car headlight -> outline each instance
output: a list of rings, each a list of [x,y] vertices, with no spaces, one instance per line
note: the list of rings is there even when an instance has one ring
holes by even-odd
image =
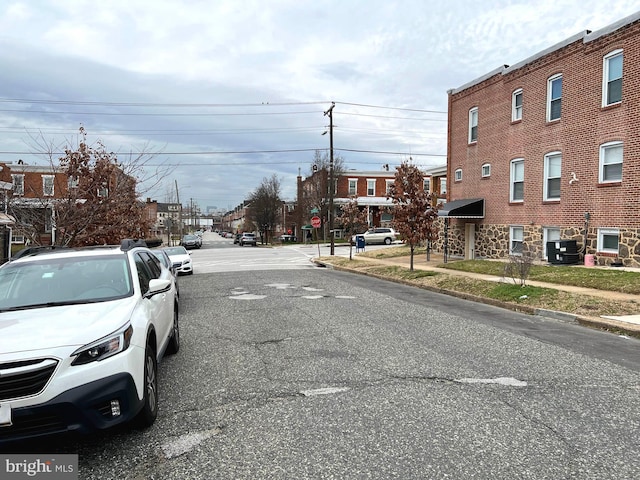
[[[71,355],[77,357],[72,361],[71,365],[83,365],[91,362],[104,360],[125,350],[129,347],[133,333],[133,327],[129,324],[127,327],[104,338],[80,348]]]

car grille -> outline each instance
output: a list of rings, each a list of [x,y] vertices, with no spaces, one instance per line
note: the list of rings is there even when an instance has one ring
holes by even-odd
[[[8,427],[4,427],[0,428],[0,440],[14,438],[21,436],[29,436],[35,434],[41,434],[62,432],[66,430],[66,426],[61,417],[54,414],[37,414],[24,417],[19,416],[13,419],[13,424]]]
[[[4,363],[0,364],[0,401],[28,396],[37,394],[43,390],[51,377],[58,363],[55,359],[46,358],[25,361]]]

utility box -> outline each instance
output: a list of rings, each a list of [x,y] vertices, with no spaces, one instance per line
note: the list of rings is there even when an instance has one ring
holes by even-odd
[[[579,263],[579,254],[577,250],[577,244],[576,240],[561,240],[557,241],[553,241],[547,242],[547,254],[549,263],[554,264],[568,265]]]

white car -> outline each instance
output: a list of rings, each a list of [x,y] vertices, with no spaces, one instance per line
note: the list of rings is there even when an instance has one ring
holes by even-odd
[[[118,247],[35,249],[0,267],[0,435],[0,444],[21,439],[68,432],[88,433],[134,420],[142,426],[149,426],[155,421],[158,411],[158,384],[157,365],[165,353],[176,353],[180,347],[178,304],[174,279],[170,271],[163,266],[148,248],[130,240]]]
[[[365,244],[384,244],[389,245],[397,240],[397,234],[393,228],[381,227],[377,227],[368,230],[368,231],[358,235],[364,237]],[[352,241],[355,245],[357,235],[352,236]]]
[[[183,274],[188,275],[193,274],[193,268],[190,253],[185,247],[181,246],[176,246],[172,247],[166,247],[163,249],[168,255],[172,263],[176,273],[179,275]]]

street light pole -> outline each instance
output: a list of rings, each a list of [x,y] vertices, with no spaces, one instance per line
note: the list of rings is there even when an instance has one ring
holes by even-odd
[[[334,183],[333,179],[334,175],[334,163],[333,140],[333,120],[332,113],[336,103],[333,101],[331,106],[328,110],[324,112],[324,115],[329,117],[330,154],[329,173],[329,213],[328,211],[330,242],[330,254],[332,257],[335,253],[334,230],[334,214],[333,210],[334,190]]]

